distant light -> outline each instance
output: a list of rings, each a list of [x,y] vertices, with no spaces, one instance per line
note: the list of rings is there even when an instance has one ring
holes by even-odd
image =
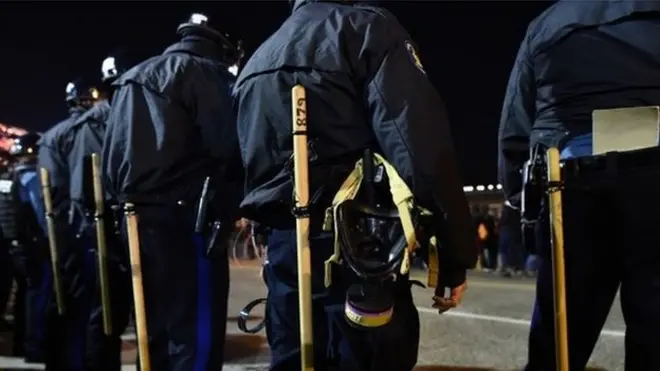
[[[501,184],[497,184],[496,187],[497,190],[501,190],[502,189],[502,185]]]
[[[208,21],[208,17],[204,15],[199,13],[194,13],[196,14],[192,14],[190,18],[190,22],[194,24],[200,24],[198,25],[206,24]]]
[[[487,185],[487,189],[490,191],[491,191],[495,188],[492,184],[488,184],[490,185]]]
[[[98,90],[94,88],[91,88],[90,91],[91,97],[95,100],[97,100],[100,96],[100,94]]]
[[[232,75],[237,76],[238,72],[238,65],[233,65],[229,67],[228,70]]]
[[[485,189],[486,188],[482,185],[477,185],[476,188],[477,191],[484,191]]]
[[[474,187],[472,186],[464,186],[463,189],[464,192],[472,192],[474,191]]]
[[[68,95],[68,93],[72,93],[75,89],[75,84],[74,84],[71,82],[69,82],[66,86],[65,91]]]

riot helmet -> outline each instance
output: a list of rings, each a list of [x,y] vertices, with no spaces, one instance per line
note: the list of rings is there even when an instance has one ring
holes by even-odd
[[[215,24],[208,16],[200,13],[193,13],[190,17],[187,22],[180,24],[177,28],[177,34],[182,37],[193,36],[203,37],[221,45],[223,50],[223,62],[230,66],[234,66],[239,67],[241,61],[245,54],[243,50],[241,40],[233,41],[229,34],[219,32],[219,25]]]
[[[102,61],[101,70],[101,79],[104,84],[110,84],[122,74],[127,71],[140,62],[140,59],[136,55],[124,50],[119,50],[110,54]]]
[[[95,85],[88,82],[81,78],[71,81],[66,85],[65,92],[65,100],[69,107],[76,107],[78,106],[86,108],[90,108],[101,97],[101,93]]]
[[[28,133],[18,137],[13,140],[13,143],[9,150],[9,154],[14,157],[36,157],[38,152],[38,143],[40,139],[40,135],[36,133]]]
[[[341,3],[347,5],[373,5],[371,6],[379,5],[380,1],[366,0],[288,0],[290,6],[293,11],[298,7],[305,3],[320,2],[328,2]]]

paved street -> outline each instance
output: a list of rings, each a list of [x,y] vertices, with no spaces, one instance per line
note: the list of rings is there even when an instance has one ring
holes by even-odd
[[[430,308],[431,291],[415,288],[414,294],[420,313],[422,333],[418,371],[479,370],[520,370],[525,363],[526,351],[526,340],[534,292],[533,281],[524,278],[503,279],[485,274],[471,276],[464,304],[461,308],[439,315]],[[228,342],[226,351],[228,362],[225,371],[259,371],[267,369],[268,351],[264,335],[244,335],[237,328],[234,315],[249,301],[264,294],[265,290],[258,276],[258,268],[252,264],[232,268],[232,287],[228,333]],[[596,369],[612,371],[623,370],[623,322],[619,305],[615,304],[592,358],[591,366]],[[14,359],[3,356],[0,360],[0,370],[38,370],[44,368],[37,365],[26,365]],[[124,355],[127,364],[131,363],[135,356],[135,343],[128,334]],[[134,370],[134,366],[126,366],[125,370]]]

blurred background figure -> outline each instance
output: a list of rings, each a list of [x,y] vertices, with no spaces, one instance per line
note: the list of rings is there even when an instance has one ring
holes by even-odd
[[[495,218],[489,211],[487,206],[481,205],[472,205],[472,215],[476,231],[478,248],[479,248],[482,267],[484,271],[491,271],[497,269],[498,263],[498,242]]]
[[[0,332],[11,330],[11,324],[5,319],[5,315],[8,314],[8,306],[13,287],[14,277],[14,271],[9,252],[10,243],[4,236],[0,227]],[[8,151],[0,149],[0,179],[5,177],[9,170],[10,158]],[[0,142],[6,139],[4,138],[0,138]]]
[[[9,310],[8,306],[14,286],[14,279],[15,273],[9,252],[10,252],[10,242],[3,234],[0,227],[0,332],[10,330],[12,326],[10,322],[4,317],[8,314]],[[9,153],[15,138],[26,133],[25,129],[0,123],[0,178],[7,175],[10,169],[11,161],[12,156]]]
[[[9,152],[12,157],[12,162],[0,191],[0,224],[4,236],[10,244],[9,252],[14,266],[18,289],[15,300],[14,319],[15,318],[13,351],[14,355],[24,357],[26,361],[31,363],[44,361],[44,344],[45,336],[47,299],[51,293],[52,281],[48,256],[47,238],[43,233],[44,226],[43,221],[44,212],[41,200],[41,189],[36,167],[37,157],[37,143],[41,137],[38,133],[26,133],[15,138]]]

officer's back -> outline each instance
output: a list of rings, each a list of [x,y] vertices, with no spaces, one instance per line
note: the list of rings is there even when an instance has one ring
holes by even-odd
[[[83,159],[93,153],[100,153],[102,149],[106,123],[109,115],[110,107],[108,101],[104,99],[98,102],[91,108],[77,119],[71,127],[73,140],[71,149],[68,154],[68,161],[70,168],[70,177],[72,180],[70,186],[70,199],[80,203],[84,198],[86,191],[83,186],[88,184],[83,179],[90,176],[85,170],[85,162]]]
[[[74,140],[73,129],[81,115],[89,109],[98,98],[98,91],[93,85],[82,79],[77,79],[66,84],[65,95],[65,101],[68,107],[70,117],[57,123],[42,135],[39,142],[38,167],[47,169],[50,175],[51,190],[54,214],[58,217],[63,217],[69,210],[69,188],[70,184],[68,163]]]
[[[48,169],[51,177],[53,205],[56,214],[64,213],[68,212],[70,201],[69,195],[70,183],[67,163],[68,154],[72,147],[73,141],[71,130],[80,114],[77,111],[76,114],[66,119],[59,122],[43,134],[39,143],[39,166]]]
[[[383,56],[369,54],[385,52],[389,30],[398,38],[407,34],[392,15],[382,9],[359,7],[331,2],[295,1],[293,13],[282,25],[255,53],[267,58],[252,58],[245,66],[236,84],[235,95],[239,95],[238,114],[242,121],[239,130],[247,181],[247,195],[241,207],[252,217],[256,214],[272,214],[275,201],[290,198],[292,187],[289,173],[283,171],[292,152],[291,135],[282,135],[291,131],[290,90],[297,83],[304,85],[307,93],[308,117],[313,124],[309,126],[312,166],[344,157],[352,163],[357,150],[378,146],[371,123],[371,112],[367,112],[364,87],[372,78],[367,70],[370,60],[377,60]],[[313,172],[311,182],[312,193],[330,179],[343,180],[344,176],[330,172]],[[340,184],[326,187],[331,198]],[[410,180],[410,174],[403,172],[404,180]],[[399,159],[391,158],[394,163]]]
[[[591,131],[591,118],[593,109],[633,106],[654,105],[660,102],[660,2],[652,1],[559,1],[530,24],[527,38],[529,58],[535,72],[536,90],[536,113],[534,129],[542,131],[549,130],[570,131],[572,137]]]
[[[191,36],[167,48],[164,53],[146,60],[126,72],[113,83],[115,89],[104,149],[105,172],[109,178],[111,192],[121,198],[138,197],[142,198],[176,200],[180,197],[190,196],[199,189],[188,189],[191,184],[200,184],[212,158],[222,157],[227,147],[220,143],[214,146],[205,145],[205,141],[223,138],[222,131],[227,130],[225,137],[229,140],[235,124],[227,112],[232,112],[231,103],[226,98],[228,85],[234,78],[214,59],[221,60],[221,49],[210,40]],[[218,76],[213,81],[207,76]]]

